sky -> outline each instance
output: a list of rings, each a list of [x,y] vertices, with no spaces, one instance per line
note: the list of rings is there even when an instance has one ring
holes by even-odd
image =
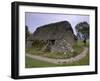
[[[76,14],[60,14],[56,13],[58,14],[48,13],[39,13],[29,12],[25,12],[25,25],[27,25],[29,29],[29,30],[32,34],[36,29],[36,28],[41,26],[47,24],[53,23],[61,21],[69,21],[73,29],[74,33],[75,34],[76,34],[75,27],[78,23],[86,21],[89,25],[89,15],[84,15],[80,14],[82,15]]]

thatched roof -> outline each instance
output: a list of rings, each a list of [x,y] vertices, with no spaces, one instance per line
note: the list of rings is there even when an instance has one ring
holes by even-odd
[[[70,36],[73,38],[74,38],[73,30],[72,29],[71,24],[67,21],[62,21],[60,22],[53,23],[46,25],[42,26],[37,28],[35,32],[27,39],[30,40],[54,40],[66,38]]]

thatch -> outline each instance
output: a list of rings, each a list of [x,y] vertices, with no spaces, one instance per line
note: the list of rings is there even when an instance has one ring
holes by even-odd
[[[46,25],[42,26],[37,28],[35,32],[27,39],[30,40],[55,40],[66,39],[71,40],[68,38],[74,39],[74,36],[73,31],[71,25],[68,21],[62,21],[60,22],[53,23]]]

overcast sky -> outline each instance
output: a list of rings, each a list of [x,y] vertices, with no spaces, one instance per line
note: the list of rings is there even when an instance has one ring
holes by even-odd
[[[88,23],[89,23],[89,16],[87,15],[82,15],[68,14],[58,14],[44,13],[35,13],[31,12],[33,13],[27,12],[25,14],[25,25],[27,25],[29,29],[29,30],[31,33],[35,31],[37,27],[47,24],[61,21],[69,21],[74,31],[75,34],[75,27],[77,23],[85,21]]]

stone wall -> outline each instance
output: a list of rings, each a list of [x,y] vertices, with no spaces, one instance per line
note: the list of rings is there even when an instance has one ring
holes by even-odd
[[[71,44],[66,41],[66,40],[62,39],[64,40],[56,40],[55,43],[56,44],[51,47],[51,52],[66,52],[71,51],[72,53],[73,49],[72,46],[70,45]]]

